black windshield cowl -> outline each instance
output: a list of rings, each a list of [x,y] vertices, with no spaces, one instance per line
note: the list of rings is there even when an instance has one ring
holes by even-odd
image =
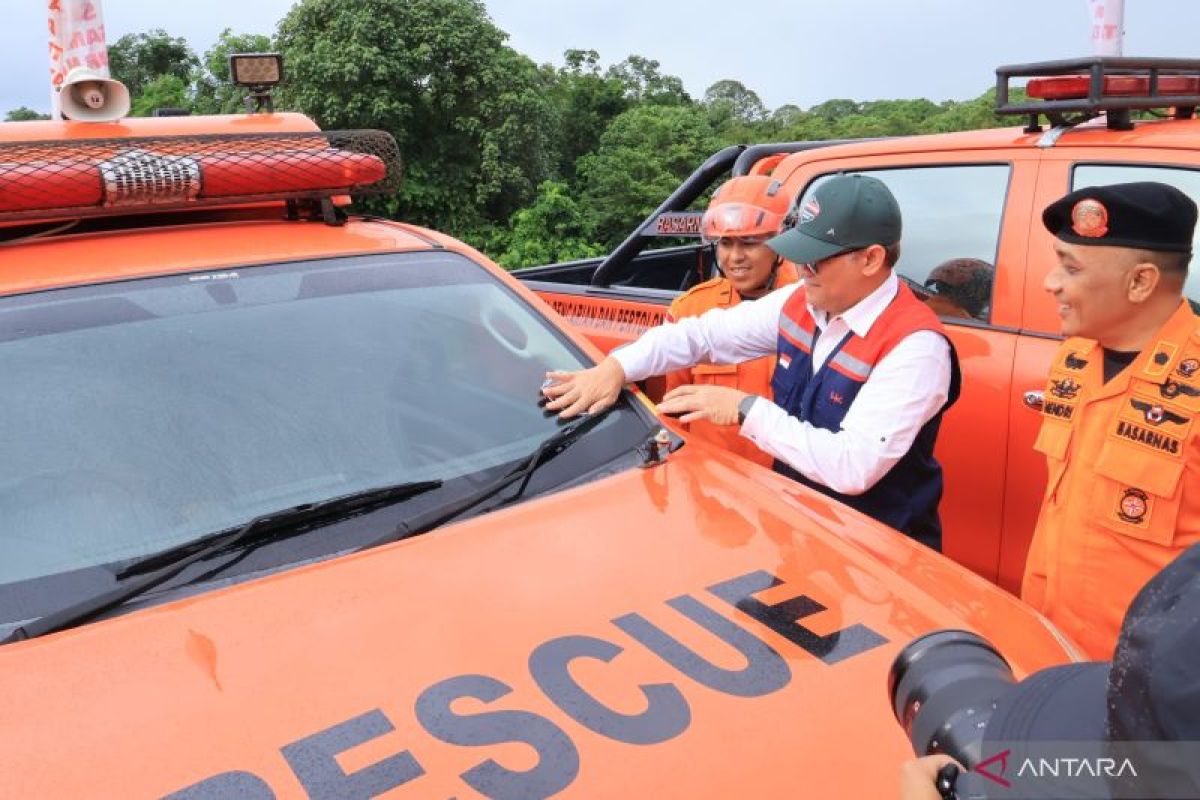
[[[123,583],[112,589],[92,596],[17,628],[0,642],[4,644],[36,637],[84,623],[174,578],[191,565],[236,547],[244,547],[278,535],[285,530],[307,531],[318,521],[331,522],[354,514],[363,513],[408,499],[440,487],[443,481],[433,480],[378,487],[313,503],[308,503],[258,516],[238,528],[221,532],[145,557],[128,565],[115,576]],[[209,576],[221,570],[210,571]]]
[[[522,459],[505,475],[469,494],[427,511],[398,525],[392,532],[361,547],[360,551],[421,534],[438,527],[485,502],[509,487],[518,484],[517,490],[497,505],[507,505],[522,497],[534,472],[541,466],[570,446],[604,419],[611,408],[598,414],[583,416],[574,422],[568,423],[540,443],[529,455]]]

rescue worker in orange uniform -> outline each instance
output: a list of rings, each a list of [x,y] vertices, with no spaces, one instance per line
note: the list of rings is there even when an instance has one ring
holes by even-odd
[[[1071,636],[1093,660],[1110,660],[1124,611],[1143,584],[1200,536],[1200,322],[1182,295],[1197,217],[1197,205],[1175,187],[1147,182],[1078,189],[1045,209],[1042,222],[1056,237],[1057,266],[1045,279],[1045,287],[1056,299],[1066,340],[1055,356],[1044,395],[1042,426],[1034,447],[1048,457],[1048,484],[1023,576],[1021,596]]]
[[[695,286],[673,302],[668,313],[668,322],[700,315],[712,308],[726,308],[761,297],[779,286],[795,283],[797,279],[795,268],[766,246],[766,241],[781,231],[790,203],[780,183],[764,175],[749,175],[734,178],[722,185],[714,195],[701,223],[704,240],[714,246],[717,264],[724,275]],[[768,356],[734,364],[702,364],[668,373],[666,380],[666,391],[688,384],[727,386],[755,395],[768,395],[776,358]],[[736,427],[716,425],[706,420],[697,420],[687,425],[694,436],[715,442],[766,467],[772,466],[773,457],[739,434]]]

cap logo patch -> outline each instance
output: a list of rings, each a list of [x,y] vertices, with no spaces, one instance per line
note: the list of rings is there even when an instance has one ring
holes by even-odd
[[[1097,200],[1086,198],[1076,203],[1071,212],[1072,227],[1077,235],[1088,238],[1100,238],[1108,233],[1108,213],[1104,205]]]
[[[800,223],[806,223],[811,221],[819,215],[821,210],[819,201],[814,197],[803,204],[800,210],[799,217]]]
[[[1118,515],[1121,520],[1130,524],[1142,524],[1148,510],[1148,495],[1142,490],[1135,488],[1126,488],[1119,504]]]

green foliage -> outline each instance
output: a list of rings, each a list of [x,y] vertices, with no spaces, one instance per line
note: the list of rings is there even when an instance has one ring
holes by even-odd
[[[620,242],[632,228],[658,206],[691,172],[720,146],[703,109],[694,105],[647,105],[637,105],[614,119],[603,135],[596,151],[579,159],[579,173],[582,183],[582,210],[585,215],[584,226],[595,242],[609,248]]]
[[[636,55],[631,55],[623,61],[609,68],[606,75],[621,82],[625,87],[625,95],[631,102],[664,105],[690,105],[692,100],[683,87],[682,82],[678,77],[661,74],[659,61]]]
[[[570,182],[576,177],[576,161],[582,156],[595,150],[601,137],[611,120],[629,108],[633,101],[626,96],[627,84],[620,78],[600,73],[598,52],[592,50],[568,50],[564,55],[565,66],[547,76],[551,105],[554,112],[555,132],[551,149],[555,156],[554,173]]]
[[[744,86],[741,82],[727,79],[716,82],[706,90],[703,103],[709,110],[710,118],[715,126],[719,128],[731,122],[750,124],[761,122],[768,116],[767,110],[758,95]]]
[[[161,74],[150,79],[132,99],[131,116],[150,116],[156,108],[191,108],[191,94],[189,84],[175,74]]]
[[[503,252],[499,253],[497,261],[507,268],[557,262],[603,255],[607,249],[592,242],[583,226],[584,215],[577,200],[573,197],[568,186],[562,182],[546,181],[538,189],[538,197],[533,204],[515,213]]]
[[[199,65],[199,60],[183,37],[172,37],[161,28],[144,33],[124,35],[108,46],[109,66],[112,77],[123,82],[135,98],[142,94],[146,87],[161,76],[168,75],[176,77],[186,86],[190,86],[193,72]]]
[[[17,108],[9,110],[5,117],[5,122],[31,121],[38,120],[49,120],[49,115],[43,114],[27,107],[22,106]]]
[[[406,162],[406,184],[388,210],[412,220],[470,236],[534,200],[534,187],[548,176],[551,157],[546,148],[550,114],[544,78],[532,61],[503,44],[506,36],[490,21],[480,0],[300,0],[281,22],[277,40],[288,70],[288,81],[281,94],[281,103],[311,114],[325,127],[387,129],[397,138]]]

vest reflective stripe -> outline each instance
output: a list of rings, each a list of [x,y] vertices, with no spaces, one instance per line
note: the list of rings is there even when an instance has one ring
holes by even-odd
[[[806,351],[811,351],[813,344],[813,332],[810,330],[806,330],[785,316],[781,316],[780,321],[780,334],[789,339],[792,344]]]
[[[815,338],[815,322],[807,307],[803,288],[797,290],[784,306],[780,317],[778,347],[780,363],[772,381],[773,399],[791,415],[818,428],[836,432],[876,364],[907,336],[926,329],[946,337],[939,319],[901,283],[895,297],[863,338],[850,333],[838,343],[824,364],[814,372],[811,345]],[[804,476],[781,461],[775,463],[776,470],[917,539],[935,549],[940,549],[941,531],[937,510],[943,487],[941,467],[932,455],[942,415],[957,399],[961,385],[957,357],[951,343],[951,379],[947,401],[941,410],[921,428],[906,454],[872,487],[860,495],[843,495]],[[784,359],[791,359],[784,369]]]
[[[829,359],[833,366],[841,367],[843,371],[847,373],[849,377],[861,382],[865,382],[873,370],[872,366],[850,355],[843,350],[840,350]]]

